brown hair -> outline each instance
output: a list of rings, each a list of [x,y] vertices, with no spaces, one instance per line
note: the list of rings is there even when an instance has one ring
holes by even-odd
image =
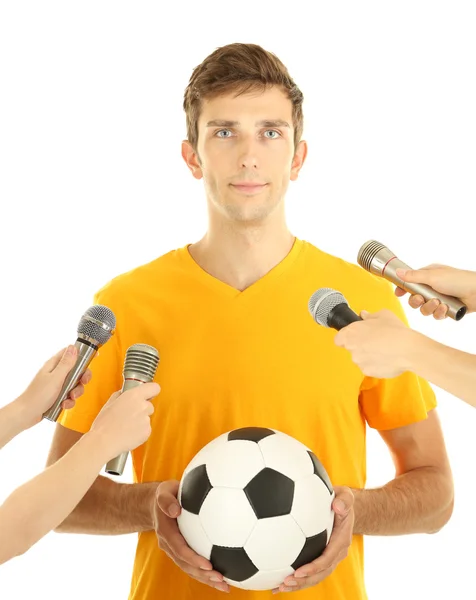
[[[296,147],[301,138],[303,130],[303,114],[302,110],[303,94],[290,76],[287,69],[277,56],[257,45],[253,44],[234,43],[216,49],[198,66],[194,69],[188,85],[185,91],[183,107],[186,115],[187,139],[196,151],[198,139],[198,123],[201,107],[201,103],[204,98],[209,99],[225,93],[234,92],[238,95],[248,91],[263,90],[274,85],[281,86],[287,94],[293,105],[294,142]]]

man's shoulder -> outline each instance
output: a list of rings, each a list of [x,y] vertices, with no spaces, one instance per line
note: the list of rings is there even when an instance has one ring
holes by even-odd
[[[341,292],[350,302],[352,298],[359,297],[377,297],[380,299],[387,298],[393,295],[393,289],[390,283],[382,278],[370,273],[358,265],[336,255],[327,252],[308,242],[305,242],[307,251],[306,254],[308,262],[307,269],[316,269],[316,273],[320,273],[322,277],[327,283],[324,287],[329,287]]]
[[[110,299],[121,298],[125,293],[129,294],[133,290],[141,289],[145,286],[158,286],[165,278],[170,277],[176,272],[179,267],[179,256],[183,249],[181,248],[166,252],[166,253],[152,260],[133,268],[114,277],[105,284],[96,292],[95,297],[98,302],[105,298]]]

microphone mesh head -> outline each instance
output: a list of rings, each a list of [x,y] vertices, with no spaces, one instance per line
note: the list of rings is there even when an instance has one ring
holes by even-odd
[[[149,345],[139,343],[132,346],[127,350],[125,360],[123,372],[125,378],[128,377],[139,379],[145,382],[149,382],[153,381],[160,358],[157,349]]]
[[[311,297],[308,304],[309,311],[314,320],[319,324],[329,328],[328,318],[332,310],[339,304],[347,304],[345,297],[339,292],[330,288],[321,288],[314,293]]]
[[[370,240],[363,245],[360,249],[358,254],[357,259],[358,264],[366,270],[370,272],[371,270],[372,262],[376,256],[382,249],[386,249],[386,246],[375,240]]]
[[[114,314],[108,307],[101,305],[94,305],[87,309],[80,321],[77,330],[78,336],[86,336],[97,341],[98,345],[100,346],[106,343],[112,335],[115,329],[116,321]]]

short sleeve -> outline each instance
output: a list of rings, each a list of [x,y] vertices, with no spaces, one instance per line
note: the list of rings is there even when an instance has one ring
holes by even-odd
[[[429,411],[437,407],[436,395],[429,383],[412,372],[406,372],[397,377],[388,379],[380,379],[365,377],[361,385],[359,401],[366,420],[370,427],[380,430],[385,430],[405,426],[426,419]],[[378,309],[387,308],[393,312],[408,325],[408,320],[399,300],[394,294],[390,286],[386,287],[383,298]]]
[[[90,428],[97,415],[112,394],[122,388],[122,361],[120,353],[120,346],[117,329],[105,345],[99,348],[98,352],[91,362],[89,367],[92,373],[92,379],[85,389],[85,393],[77,400],[74,408],[62,411],[58,421],[63,426],[81,433],[86,433]],[[94,304],[102,304],[112,309],[117,319],[117,313],[110,299],[100,291],[94,297]]]

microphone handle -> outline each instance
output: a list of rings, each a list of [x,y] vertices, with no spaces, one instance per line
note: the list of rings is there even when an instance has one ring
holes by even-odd
[[[120,476],[123,474],[124,468],[129,454],[127,451],[122,453],[118,456],[108,461],[105,467],[105,472],[112,475]],[[123,385],[121,392],[122,393],[143,384],[145,382],[135,379],[125,379]]]
[[[457,298],[439,293],[429,286],[424,284],[406,282],[399,278],[396,273],[397,268],[412,270],[409,266],[395,256],[387,264],[384,268],[382,274],[384,278],[390,281],[410,294],[420,294],[427,302],[436,297],[442,303],[448,305],[448,310],[447,315],[457,321],[464,317],[467,311],[466,305]]]
[[[359,315],[358,315],[351,309],[347,303],[341,303],[333,308],[330,312],[327,320],[328,326],[335,329],[339,331],[344,327],[354,322],[363,320]]]
[[[85,372],[98,350],[97,346],[78,337],[74,345],[78,350],[78,354],[75,365],[66,378],[62,388],[58,397],[52,406],[43,414],[43,418],[56,422],[63,409],[61,406],[62,402],[67,399],[68,395],[77,385],[82,376]]]

